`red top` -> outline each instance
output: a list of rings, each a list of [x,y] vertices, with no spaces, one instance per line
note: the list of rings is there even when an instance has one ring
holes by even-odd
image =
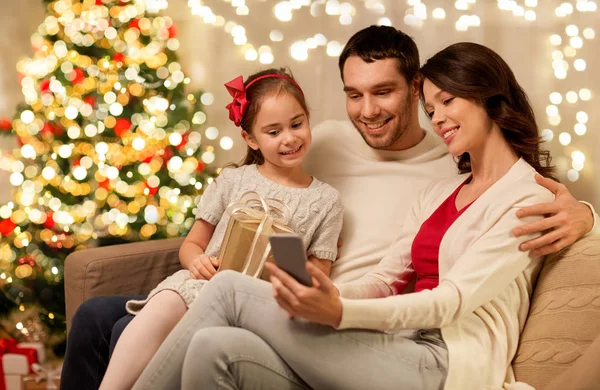
[[[455,221],[472,203],[472,202],[467,205],[460,210],[457,210],[455,201],[458,193],[463,186],[472,179],[470,177],[458,187],[433,213],[421,226],[412,243],[411,254],[413,267],[417,275],[417,279],[414,290],[416,292],[437,287],[439,283],[439,270],[438,266],[439,258],[439,250],[442,239],[449,228]]]

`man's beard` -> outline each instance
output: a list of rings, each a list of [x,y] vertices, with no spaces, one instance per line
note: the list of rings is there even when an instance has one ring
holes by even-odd
[[[410,123],[412,122],[412,106],[413,102],[410,97],[405,102],[405,103],[403,112],[396,116],[398,123],[393,129],[387,131],[383,134],[374,136],[369,134],[365,134],[361,128],[353,121],[351,121],[367,145],[374,149],[386,150],[395,144],[406,132]]]

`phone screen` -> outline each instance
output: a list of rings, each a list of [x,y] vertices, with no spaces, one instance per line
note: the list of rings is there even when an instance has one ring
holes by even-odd
[[[312,279],[306,270],[307,257],[301,237],[294,234],[275,234],[269,237],[269,238],[274,259],[277,266],[285,271],[292,276],[299,282],[307,286],[312,286]]]

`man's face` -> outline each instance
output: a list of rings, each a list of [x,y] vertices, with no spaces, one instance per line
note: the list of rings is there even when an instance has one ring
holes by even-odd
[[[377,60],[371,63],[367,63],[357,56],[350,56],[346,61],[343,68],[343,74],[344,90],[346,94],[346,107],[349,118],[369,146],[376,149],[397,150],[404,149],[402,142],[402,136],[406,133],[413,122],[414,118],[418,118],[418,90],[416,81],[410,84],[406,80],[403,74],[399,72],[398,60],[393,58]]]

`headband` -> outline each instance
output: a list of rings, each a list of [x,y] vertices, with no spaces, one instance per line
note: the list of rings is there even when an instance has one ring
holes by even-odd
[[[238,77],[225,84],[227,90],[233,98],[232,102],[227,105],[226,108],[229,112],[229,119],[233,121],[235,125],[239,127],[242,119],[250,103],[246,97],[246,92],[248,88],[258,81],[267,78],[279,78],[287,80],[297,87],[303,95],[303,91],[293,78],[283,75],[274,73],[260,76],[254,79],[245,86],[244,85],[242,76],[238,76]]]

